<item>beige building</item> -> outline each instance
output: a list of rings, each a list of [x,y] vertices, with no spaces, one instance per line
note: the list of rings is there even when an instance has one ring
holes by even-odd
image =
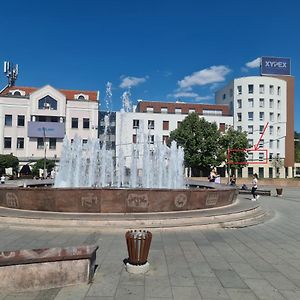
[[[69,139],[73,139],[77,135],[81,137],[84,141],[90,138],[96,138],[98,130],[98,117],[99,91],[94,91],[68,90],[56,89],[49,85],[40,88],[13,86],[9,86],[3,89],[0,93],[0,130],[1,134],[0,143],[0,154],[12,154],[19,158],[21,166],[29,162],[43,158],[59,160],[64,136],[66,135]]]

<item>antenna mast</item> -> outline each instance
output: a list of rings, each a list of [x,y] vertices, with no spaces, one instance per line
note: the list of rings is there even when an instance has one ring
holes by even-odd
[[[8,86],[14,86],[18,76],[18,64],[14,65],[12,62],[6,61],[4,63],[4,72],[6,76],[8,79]]]

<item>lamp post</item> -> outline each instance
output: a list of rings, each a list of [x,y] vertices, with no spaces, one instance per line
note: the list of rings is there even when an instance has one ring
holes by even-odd
[[[44,150],[44,167],[43,178],[46,179],[47,177],[46,162],[46,140],[45,127],[43,127],[43,134]]]

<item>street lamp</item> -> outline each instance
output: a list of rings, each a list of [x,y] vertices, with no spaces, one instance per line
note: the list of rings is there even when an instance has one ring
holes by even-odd
[[[46,140],[45,127],[43,127],[43,135],[44,151],[44,167],[43,178],[46,179],[47,177],[46,162]]]

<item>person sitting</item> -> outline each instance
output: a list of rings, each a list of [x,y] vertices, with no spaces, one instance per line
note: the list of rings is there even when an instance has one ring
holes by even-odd
[[[210,174],[208,178],[209,180],[209,182],[215,182],[215,181],[217,177],[217,175],[216,168],[213,167],[210,172]]]
[[[232,186],[236,186],[236,178],[235,174],[232,174],[230,177],[230,185]]]

